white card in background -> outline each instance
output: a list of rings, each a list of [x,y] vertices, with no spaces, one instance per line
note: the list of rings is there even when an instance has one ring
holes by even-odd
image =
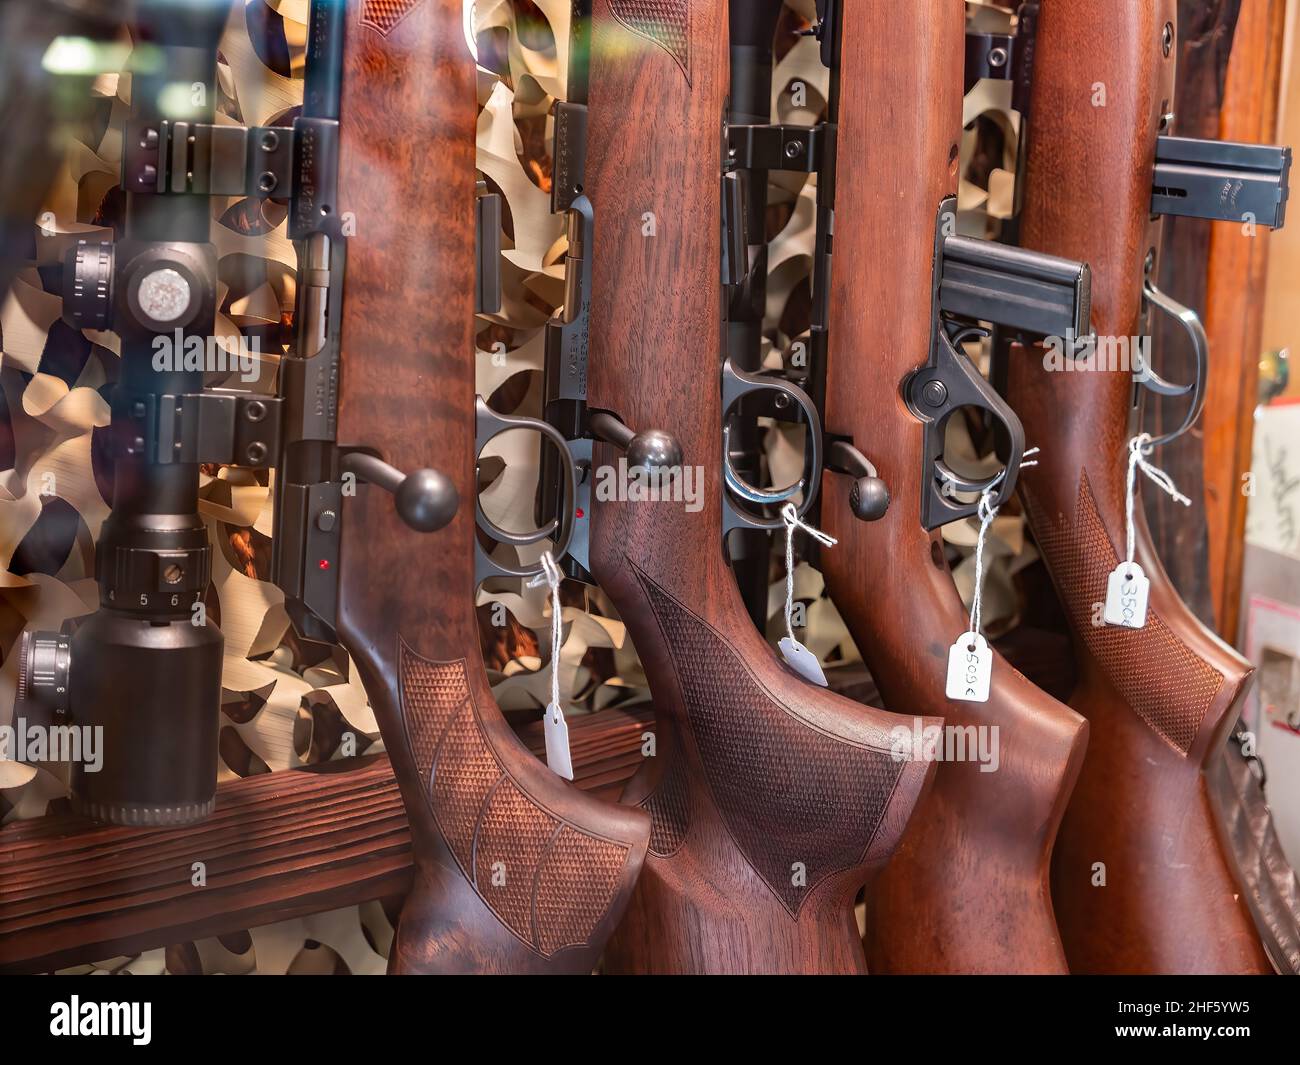
[[[1109,576],[1103,619],[1106,624],[1130,628],[1141,628],[1145,626],[1150,586],[1150,582],[1138,564],[1122,561]]]
[[[823,670],[815,654],[798,641],[788,636],[780,638],[778,645],[787,665],[806,680],[823,687],[827,687],[828,683]]]
[[[573,780],[573,772],[569,742],[569,732],[563,712],[557,704],[551,702],[546,709],[544,721],[544,734],[547,766],[556,774],[568,780]]]
[[[977,633],[967,632],[959,637],[949,651],[946,694],[949,699],[961,701],[986,702],[989,698],[992,664],[992,652],[983,636]]]

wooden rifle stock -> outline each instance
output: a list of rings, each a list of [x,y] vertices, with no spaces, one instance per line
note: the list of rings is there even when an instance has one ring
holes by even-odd
[[[1135,433],[1133,376],[1127,367],[1049,373],[1041,351],[1017,351],[1011,359],[1007,396],[1023,421],[1027,439],[1043,449],[1036,469],[1026,470],[1020,485],[1034,532],[1072,622],[1083,680],[1072,702],[1092,723],[1091,746],[1058,842],[1053,879],[1058,919],[1072,969],[1083,972],[1246,973],[1271,971],[1210,804],[1204,770],[1218,759],[1247,687],[1251,667],[1196,619],[1172,588],[1152,548],[1140,504],[1136,508],[1136,560],[1150,580],[1150,608],[1144,629],[1128,629],[1100,624],[1107,579],[1126,551],[1125,487],[1129,437]],[[1094,272],[1092,320],[1098,337],[1137,337],[1141,332],[1144,260],[1159,247],[1160,223],[1151,213],[1154,157],[1161,117],[1172,109],[1176,48],[1165,47],[1166,26],[1177,26],[1177,0],[1100,0],[1086,5],[1060,0],[1042,0],[1033,91],[1034,124],[1029,134],[1022,236],[1025,246],[1090,262]],[[1097,886],[1098,863],[1104,863],[1105,886]]]
[[[434,466],[451,476],[461,503],[450,525],[425,536],[403,525],[389,495],[366,486],[344,507],[338,630],[361,672],[396,773],[410,822],[416,863],[416,879],[401,914],[389,969],[395,972],[590,972],[626,904],[647,848],[647,815],[586,797],[549,771],[518,741],[494,702],[482,662],[473,608],[475,463],[474,312],[475,68],[464,41],[459,0],[360,1],[348,4],[341,114],[340,205],[355,215],[355,235],[349,239],[343,315],[338,437],[341,446],[368,446],[401,471]]]
[[[651,850],[626,918],[608,946],[606,967],[623,972],[863,972],[866,964],[851,907],[859,888],[894,849],[933,766],[892,758],[890,729],[911,722],[849,701],[798,679],[783,667],[749,620],[721,549],[721,353],[724,341],[719,282],[722,125],[728,81],[727,6],[714,0],[596,0],[593,17],[587,184],[597,219],[588,403],[621,414],[632,429],[659,427],[678,437],[687,467],[705,472],[699,509],[665,501],[600,501],[592,525],[592,570],[627,622],[651,683],[657,713],[657,753],[630,783],[626,798],[649,809],[652,819]],[[604,444],[596,452],[598,468],[616,463],[617,453]]]
[[[952,726],[994,726],[1000,733],[1000,767],[987,773],[974,761],[944,763],[901,848],[868,896],[866,944],[871,969],[892,972],[1063,972],[1065,960],[1049,893],[1049,861],[1058,825],[1080,767],[1087,736],[1087,722],[1034,686],[995,653],[988,703],[950,701],[944,693],[949,646],[969,626],[937,538],[921,522],[923,427],[900,397],[901,382],[925,360],[930,339],[935,218],[942,199],[955,193],[962,106],[964,13],[962,3],[900,5],[882,0],[858,0],[844,5],[836,210],[826,386],[826,431],[847,437],[875,463],[892,496],[891,508],[878,522],[859,522],[848,507],[852,478],[829,474],[824,487],[821,524],[840,544],[821,556],[829,587],[888,706],[943,716]],[[889,104],[879,93],[885,84],[905,105]]]

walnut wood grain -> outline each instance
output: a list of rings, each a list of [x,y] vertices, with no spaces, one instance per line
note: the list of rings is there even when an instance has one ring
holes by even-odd
[[[1209,398],[1199,423],[1190,432],[1164,446],[1161,465],[1188,496],[1199,496],[1204,485],[1206,506],[1190,510],[1163,492],[1148,492],[1143,500],[1152,542],[1170,580],[1187,606],[1205,623],[1214,628],[1215,606],[1212,597],[1216,537],[1222,533],[1211,522],[1211,483],[1232,472],[1232,462],[1218,455],[1216,467],[1203,462],[1203,438],[1219,418],[1237,424],[1236,405]],[[1217,138],[1227,68],[1242,0],[1178,0],[1176,79],[1172,109],[1176,116],[1174,131],[1181,137]],[[1164,219],[1157,285],[1206,319],[1209,249],[1213,223],[1202,219],[1171,217]],[[1196,375],[1195,354],[1180,323],[1159,313],[1150,322],[1152,360],[1166,380],[1189,381]],[[1187,411],[1187,397],[1162,397],[1150,395],[1143,410],[1143,427],[1155,437],[1180,425]],[[1212,341],[1211,375],[1223,372],[1226,353]],[[1242,289],[1238,278],[1226,286],[1235,291]]]
[[[831,474],[824,487],[822,526],[841,542],[821,555],[829,589],[878,683],[886,707],[944,716],[947,724],[997,727],[1002,765],[987,774],[974,762],[941,764],[914,826],[868,901],[866,945],[872,970],[895,972],[1062,972],[1066,966],[1047,885],[1053,839],[1082,758],[1087,730],[1084,720],[1028,682],[1000,656],[995,656],[990,699],[985,705],[951,701],[945,695],[948,648],[969,625],[939,544],[920,524],[923,428],[899,397],[903,379],[926,360],[931,322],[931,284],[935,217],[942,199],[955,191],[961,128],[963,4],[901,6],[881,0],[847,5],[844,14],[837,189],[826,399],[826,431],[847,436],[875,463],[892,496],[886,517],[868,524],[853,518],[848,506],[849,478]],[[882,102],[879,87],[886,84],[907,106]],[[885,157],[906,159],[903,168],[868,163]]]
[[[337,763],[320,770],[267,774],[218,787],[219,807],[211,818],[189,828],[140,830],[100,825],[69,813],[8,825],[0,835],[0,971],[34,973],[236,931],[404,891],[411,880],[407,823],[386,758],[368,758],[356,769]],[[194,885],[194,862],[203,862],[206,885]]]
[[[866,962],[852,915],[853,897],[894,849],[932,765],[891,758],[890,727],[911,721],[864,707],[799,680],[780,663],[750,621],[722,552],[720,362],[724,344],[719,277],[722,119],[728,82],[726,5],[712,0],[676,0],[651,4],[597,0],[593,21],[587,186],[595,211],[595,277],[591,307],[590,404],[619,413],[635,429],[664,428],[680,440],[687,464],[703,471],[702,507],[694,513],[671,501],[600,502],[593,519],[591,556],[595,575],[619,609],[645,666],[657,708],[657,755],[630,784],[626,799],[648,807],[654,820],[650,854],[624,923],[609,943],[605,968],[620,972],[863,972]],[[617,455],[603,446],[596,462],[609,465]],[[653,214],[655,234],[645,237],[646,212]],[[657,20],[634,18],[652,6]],[[800,886],[796,862],[807,871]]]
[[[400,794],[386,754],[257,776],[220,784],[215,816],[191,827],[143,831],[103,825],[66,812],[15,822],[0,829],[0,971],[34,973],[221,935],[392,895],[406,896],[413,879],[410,835]],[[643,760],[640,751],[654,712],[645,705],[573,717],[569,726],[576,788],[613,802]],[[517,730],[534,757],[545,753],[540,721]],[[192,862],[204,861],[207,885],[194,886]]]
[[[474,428],[473,288],[476,102],[474,64],[465,46],[458,0],[408,0],[397,6],[366,1],[350,8],[343,77],[340,204],[355,215],[344,289],[338,440],[341,446],[370,446],[401,471],[434,466],[450,476],[462,503],[453,523],[434,534],[418,535],[400,522],[390,497],[370,487],[348,502],[342,525],[339,633],[357,663],[385,739],[410,819],[416,865],[415,882],[400,916],[390,972],[590,972],[625,906],[645,853],[649,820],[642,811],[594,801],[553,775],[519,744],[490,695],[473,612]]]
[[[1020,481],[1031,523],[1074,627],[1083,681],[1072,702],[1092,723],[1090,748],[1058,841],[1052,881],[1057,914],[1072,970],[1083,972],[1266,972],[1270,969],[1214,825],[1202,768],[1219,754],[1246,689],[1251,667],[1199,622],[1174,592],[1154,552],[1139,508],[1136,558],[1152,582],[1146,627],[1132,631],[1093,623],[1109,574],[1125,549],[1124,487],[1134,385],[1126,372],[1047,373],[1037,352],[1020,352],[1010,367],[1008,396],[1025,424],[1026,439],[1043,448],[1039,464]],[[1144,258],[1160,242],[1160,224],[1148,214],[1158,120],[1173,98],[1174,62],[1162,52],[1162,30],[1176,19],[1175,0],[1098,0],[1084,9],[1065,0],[1043,0],[1032,103],[1039,120],[1029,134],[1023,233],[1025,246],[1089,262],[1093,267],[1092,315],[1097,334],[1128,337],[1138,333]],[[1105,863],[1105,887],[1094,886],[1095,863]],[[1098,83],[1106,88],[1106,106],[1092,105]]]
[[[1255,409],[1258,402],[1259,363],[1263,350],[1263,321],[1271,234],[1262,229],[1248,239],[1236,223],[1210,223],[1205,324],[1212,354],[1203,429],[1204,496],[1209,534],[1208,575],[1218,633],[1233,642],[1240,632],[1246,521],[1249,499],[1242,490],[1242,478],[1251,466]],[[1242,0],[1216,136],[1226,140],[1271,143],[1277,138],[1287,11],[1285,0]]]

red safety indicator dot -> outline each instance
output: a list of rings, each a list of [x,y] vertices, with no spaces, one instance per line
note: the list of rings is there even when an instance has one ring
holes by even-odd
[[[320,559],[318,563],[318,568],[322,571],[330,569],[330,563],[328,559]]]

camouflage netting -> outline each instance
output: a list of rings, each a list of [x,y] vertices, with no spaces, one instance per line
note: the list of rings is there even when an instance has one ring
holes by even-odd
[[[95,80],[96,113],[73,141],[35,227],[36,262],[21,274],[0,311],[0,442],[6,457],[0,477],[0,628],[0,723],[10,722],[18,666],[11,653],[25,629],[52,629],[95,608],[94,542],[108,511],[107,396],[117,374],[118,344],[113,334],[72,330],[60,321],[61,302],[49,270],[77,238],[113,230],[124,205],[116,185],[130,77],[107,71]],[[207,606],[226,638],[220,752],[222,781],[382,750],[378,729],[346,651],[297,639],[268,575],[271,525],[269,474],[239,467],[203,468],[200,506],[214,545],[214,576]],[[475,356],[479,391],[498,412],[540,415],[544,325],[563,300],[564,220],[549,213],[551,106],[565,94],[570,0],[479,0],[472,16],[479,68],[478,159],[481,175],[503,198],[503,310],[479,321]],[[209,385],[269,391],[292,324],[296,270],[282,203],[219,197],[213,201],[213,238],[219,253],[218,334],[232,344],[241,337],[263,350],[257,381],[211,376]],[[118,972],[382,972],[393,929],[382,906],[369,904],[79,968]],[[220,48],[218,122],[249,125],[290,123],[301,101],[307,0],[246,0],[235,5]],[[648,699],[645,675],[614,611],[600,591],[565,582],[560,686],[570,714]],[[769,204],[770,262],[763,363],[778,369],[808,337],[816,177],[773,173]],[[477,595],[484,654],[498,700],[505,711],[539,711],[548,697],[549,665],[541,660],[551,622],[546,590],[493,579]],[[1017,126],[999,86],[980,85],[968,100],[960,217],[965,231],[990,234],[1008,213]],[[824,112],[829,83],[812,38],[798,35],[813,21],[815,0],[790,0],[779,32],[772,102],[775,121],[812,125]],[[480,496],[488,516],[507,527],[529,528],[539,467],[537,434],[511,432],[494,440],[481,460]],[[1012,624],[1017,610],[1011,575],[1029,559],[1020,518],[1007,515],[993,525],[984,611],[994,631]],[[0,761],[0,820],[35,817],[65,800],[65,767]],[[800,562],[794,592],[806,609],[804,640],[826,663],[855,662],[858,654],[815,569]],[[802,463],[801,429],[768,422],[763,440],[767,478],[780,485],[796,479]],[[974,527],[962,522],[946,530],[962,594],[969,596]],[[773,556],[769,633],[780,635],[785,576]],[[973,18],[1005,25],[1009,16],[994,5],[972,4]],[[518,560],[532,563],[546,545],[538,544]]]

